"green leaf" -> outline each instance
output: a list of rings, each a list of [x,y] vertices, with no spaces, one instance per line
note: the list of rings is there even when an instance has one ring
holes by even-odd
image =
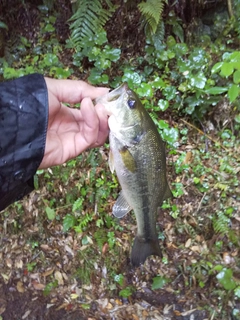
[[[162,78],[158,77],[156,77],[152,83],[152,85],[153,87],[158,89],[160,88],[164,88],[166,87],[166,83]]]
[[[191,85],[197,88],[202,89],[203,89],[207,80],[203,73],[201,71],[198,75],[194,76],[191,77],[190,80]]]
[[[158,101],[158,105],[161,111],[165,111],[169,106],[169,102],[166,100],[161,99]]]
[[[114,279],[121,287],[124,283],[124,276],[121,274],[117,274],[118,275],[115,275]]]
[[[164,87],[163,94],[166,98],[168,100],[174,99],[176,96],[176,87],[172,86],[167,86],[165,89]]]
[[[240,70],[238,70],[234,72],[233,76],[233,80],[235,84],[236,84],[240,83]]]
[[[240,298],[240,287],[239,285],[236,289],[235,287],[234,293],[236,297]]]
[[[212,87],[210,88],[205,90],[205,93],[214,95],[218,95],[223,93],[227,91],[228,89],[225,87]]]
[[[162,135],[163,139],[169,143],[169,144],[173,144],[173,143],[177,142],[177,141],[179,137],[179,133],[177,128],[167,128],[169,129],[164,129],[162,133]]]
[[[151,85],[147,83],[141,83],[141,85],[138,89],[137,87],[136,93],[141,97],[152,97],[153,95],[153,91]]]
[[[164,287],[170,280],[170,279],[163,276],[158,276],[153,278],[152,290],[160,289]]]
[[[75,216],[71,215],[72,214],[68,214],[64,217],[63,222],[63,232],[67,232],[70,228],[74,227],[76,223],[76,219]]]
[[[54,220],[56,216],[55,210],[49,207],[46,207],[45,209],[47,216],[49,220]]]
[[[231,85],[228,91],[228,97],[230,101],[231,102],[232,102],[238,97],[239,93],[239,86],[235,84],[234,84],[232,85]]]
[[[119,292],[119,296],[124,297],[122,298],[127,298],[132,295],[133,291],[133,288],[131,287],[126,287],[126,288],[122,290]]]
[[[121,50],[117,48],[111,48],[110,46],[106,46],[103,51],[102,53],[104,57],[106,55],[110,61],[111,61],[115,62],[119,60],[121,54]]]
[[[59,61],[58,57],[54,54],[50,53],[47,53],[45,56],[43,61],[46,66],[52,66],[54,65],[59,66]]]
[[[237,287],[236,286],[235,282],[232,276],[233,274],[232,269],[223,268],[221,272],[219,272],[217,276],[216,276],[218,280],[226,290],[232,290]]]
[[[122,81],[124,82],[128,82],[128,83],[130,87],[135,84],[135,85],[139,85],[140,84],[142,80],[140,75],[138,73],[128,69],[127,68],[125,72],[124,70],[124,76],[123,74]]]
[[[55,29],[52,24],[50,24],[48,23],[43,29],[44,32],[54,32],[55,30]]]
[[[176,54],[176,55],[180,56],[184,55],[188,52],[188,48],[186,44],[184,43],[178,43],[173,47],[175,48],[173,48]]]
[[[216,73],[216,72],[220,71],[223,64],[223,62],[219,62],[217,63],[213,66],[211,71],[212,73]]]
[[[181,43],[185,42],[184,41],[184,33],[183,29],[180,24],[177,23],[173,25],[173,33],[179,38]]]
[[[168,48],[171,48],[175,46],[176,45],[176,41],[174,37],[172,36],[168,36],[166,43],[167,43]]]
[[[240,124],[240,114],[239,114],[235,116],[234,120],[238,123]]]
[[[162,129],[168,129],[169,127],[168,123],[164,120],[159,120],[158,123],[159,128]]]
[[[240,62],[240,51],[234,51],[236,52],[231,52],[233,53],[229,54],[228,59],[232,62]]]
[[[233,64],[229,62],[224,62],[221,68],[221,75],[225,77],[227,77],[231,75],[233,73],[234,69]]]

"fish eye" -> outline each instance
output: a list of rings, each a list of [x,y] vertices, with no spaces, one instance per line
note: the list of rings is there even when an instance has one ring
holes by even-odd
[[[137,101],[129,99],[127,102],[130,109],[133,109],[135,106],[135,102]]]

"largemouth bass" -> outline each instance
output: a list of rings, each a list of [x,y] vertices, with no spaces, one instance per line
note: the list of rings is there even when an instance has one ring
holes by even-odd
[[[109,137],[110,145],[109,165],[112,172],[115,170],[122,189],[116,202],[113,207],[113,215],[120,218],[133,209],[136,216],[137,226],[137,232],[132,249],[131,256],[131,262],[133,266],[138,266],[145,262],[146,258],[151,255],[156,255],[161,256],[161,250],[159,244],[156,228],[157,211],[162,204],[163,200],[171,196],[171,192],[166,177],[166,160],[164,144],[153,121],[147,111],[146,111],[136,93],[129,89],[127,84],[125,83],[119,87],[96,100],[103,105],[109,114],[109,122],[110,133]]]

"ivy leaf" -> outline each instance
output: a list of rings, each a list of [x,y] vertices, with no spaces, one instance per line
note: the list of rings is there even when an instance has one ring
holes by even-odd
[[[192,76],[190,81],[192,86],[196,87],[200,89],[203,89],[207,80],[203,73],[202,72],[197,75],[195,76]]]
[[[240,70],[238,70],[234,72],[233,76],[233,80],[235,84],[236,84],[240,83]]]
[[[158,276],[153,278],[152,290],[160,289],[164,287],[164,286],[171,280],[163,276]]]
[[[238,288],[235,288],[234,292],[235,296],[238,296],[236,297],[240,298],[240,286],[236,287]]]
[[[179,137],[179,133],[177,128],[167,128],[169,129],[164,129],[162,133],[162,136],[164,140],[168,142],[168,143],[172,145],[173,144],[177,141]]]
[[[63,232],[66,232],[76,224],[76,220],[75,216],[71,215],[72,214],[68,214],[64,217],[63,222]]]
[[[218,280],[226,290],[232,290],[236,288],[236,285],[234,280],[232,276],[233,274],[233,273],[232,269],[224,268],[223,268],[221,272],[218,273],[217,278]]]
[[[49,207],[46,207],[45,209],[47,216],[49,220],[54,220],[56,216],[55,210]]]
[[[238,123],[240,124],[240,114],[239,114],[235,116],[234,120]]]
[[[166,98],[166,99],[170,100],[175,98],[176,94],[176,88],[173,86],[166,86],[168,87],[164,88],[163,93]]]
[[[221,68],[223,64],[223,62],[219,62],[215,64],[212,68],[211,72],[214,73],[218,72]]]
[[[136,91],[139,96],[144,97],[152,97],[153,95],[153,91],[151,85],[147,83],[141,83],[141,85]]]
[[[231,85],[231,86],[228,91],[228,97],[231,103],[232,102],[237,98],[237,97],[239,93],[239,86],[235,84]]]
[[[227,77],[233,73],[234,69],[233,64],[229,62],[224,62],[221,68],[221,75],[225,77]]]
[[[169,106],[169,102],[167,100],[161,99],[158,101],[158,105],[161,111],[165,111]]]
[[[133,291],[133,288],[131,287],[125,287],[127,288],[123,289],[119,292],[119,296],[124,297],[122,298],[127,298],[132,295]]]

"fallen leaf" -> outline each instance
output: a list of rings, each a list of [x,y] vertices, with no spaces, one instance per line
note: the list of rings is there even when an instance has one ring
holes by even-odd
[[[23,261],[21,260],[16,260],[15,263],[15,268],[22,269],[23,267]]]
[[[46,251],[50,251],[53,249],[51,248],[46,244],[41,244],[40,247],[42,250]]]
[[[191,244],[192,241],[190,237],[186,242],[185,245],[186,248],[189,248]]]
[[[9,258],[8,257],[5,261],[8,268],[12,268],[12,260]]]
[[[20,280],[19,282],[18,280],[17,284],[16,288],[17,286],[17,291],[21,293],[25,292],[25,289],[23,284]]]
[[[200,247],[195,245],[196,246],[193,246],[190,248],[192,251],[200,253],[201,251]]]
[[[32,281],[32,286],[33,284],[34,289],[39,290],[43,290],[45,287],[45,285],[40,283],[36,281]]]
[[[44,272],[42,274],[43,277],[46,277],[52,274],[54,270],[55,269],[49,269]]]
[[[64,284],[63,277],[60,271],[56,270],[58,271],[55,271],[54,276],[56,280],[57,280],[59,285],[63,285]]]

